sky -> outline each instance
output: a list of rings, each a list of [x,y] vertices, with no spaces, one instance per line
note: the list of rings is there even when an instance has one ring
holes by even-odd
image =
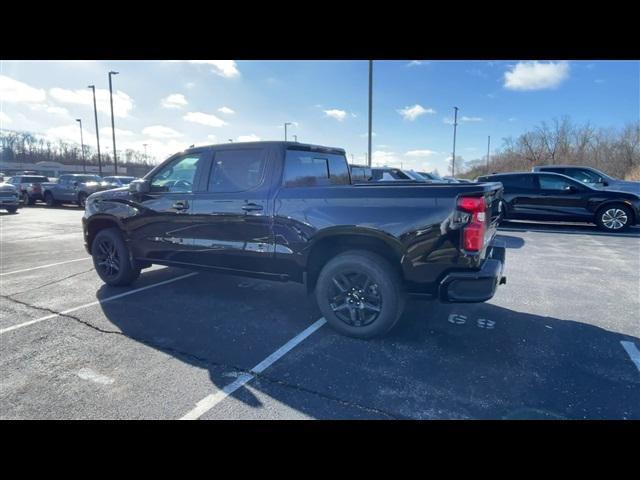
[[[0,61],[0,129],[27,131],[79,144],[79,129],[75,118],[82,118],[85,144],[95,148],[96,142],[92,92],[87,86],[93,84],[96,88],[101,151],[112,151],[108,74],[111,69],[120,73],[113,78],[115,129],[118,151],[130,148],[146,152],[158,162],[188,146],[239,141],[284,139],[284,122],[291,122],[288,131],[290,141],[296,134],[298,141],[345,148],[350,163],[366,162],[368,121],[368,61],[256,61],[200,60],[196,61]],[[567,115],[578,124],[588,122],[597,127],[619,127],[640,119],[640,61],[458,61],[398,60],[373,62],[373,164],[447,173],[453,142],[453,106],[459,106],[456,153],[466,161],[485,157],[490,134],[492,153],[500,149],[504,137],[517,136],[543,122]]]

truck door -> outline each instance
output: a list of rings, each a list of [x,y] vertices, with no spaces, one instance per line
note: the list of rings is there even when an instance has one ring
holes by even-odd
[[[274,271],[274,243],[272,229],[272,206],[269,200],[273,182],[273,169],[277,154],[267,147],[257,146],[230,146],[215,149],[208,175],[206,191],[196,198],[193,208],[194,234],[195,234],[192,258],[199,264],[225,271],[251,272],[267,276]]]
[[[130,233],[135,257],[171,263],[191,263],[190,255],[193,244],[195,226],[192,217],[195,198],[198,194],[202,172],[208,164],[209,151],[199,151],[176,156],[150,178],[150,192],[139,195],[135,202],[140,204],[139,213],[128,220],[127,229]]]

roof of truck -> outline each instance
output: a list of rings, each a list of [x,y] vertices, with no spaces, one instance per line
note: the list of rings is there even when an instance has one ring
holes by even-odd
[[[327,153],[345,154],[345,150],[341,148],[324,146],[320,145],[297,142],[283,141],[258,141],[256,142],[232,142],[199,146],[185,149],[185,152],[188,152],[222,148],[227,149],[254,147],[280,146],[287,149],[293,148],[296,149],[314,151],[321,151]]]

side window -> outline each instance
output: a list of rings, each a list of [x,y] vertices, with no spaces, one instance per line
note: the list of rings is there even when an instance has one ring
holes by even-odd
[[[539,175],[540,188],[543,190],[552,190],[561,191],[566,189],[566,187],[574,185],[572,182],[561,177],[556,176],[552,175]]]
[[[198,164],[202,155],[200,152],[196,154],[191,154],[176,158],[155,174],[151,181],[150,190],[153,193],[191,193],[193,190],[193,185]]]
[[[602,183],[602,178],[598,175],[588,170],[578,169],[568,169],[566,175],[571,177],[581,182],[586,183]]]
[[[263,149],[235,149],[229,150],[216,151],[213,160],[213,166],[208,184],[208,190],[212,192],[221,193],[225,193],[240,192],[250,190],[259,186],[262,181],[266,162],[266,157]]]
[[[345,157],[341,155],[295,150],[288,150],[286,154],[284,178],[284,186],[289,187],[312,186],[325,186],[332,185],[349,184],[349,173],[347,163]]]
[[[516,190],[519,191],[529,191],[537,189],[534,182],[534,177],[531,175],[507,175],[500,177],[495,177],[490,180],[494,181],[498,181],[502,183],[505,190],[510,191]]]

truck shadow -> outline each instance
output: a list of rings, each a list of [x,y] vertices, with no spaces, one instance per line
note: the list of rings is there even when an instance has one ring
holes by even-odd
[[[640,418],[640,374],[619,342],[629,341],[640,347],[640,339],[584,323],[521,312],[491,304],[444,305],[434,302],[410,301],[399,326],[387,337],[366,342],[340,336],[326,325],[248,384],[234,392],[231,399],[241,418],[264,418],[263,399],[312,418]],[[239,374],[248,371],[321,316],[314,304],[300,285],[281,284],[201,273],[197,276],[171,284],[171,291],[159,296],[156,290],[101,304],[106,319],[128,337],[209,372],[211,383],[219,390],[232,383]],[[96,293],[99,299],[115,294],[113,289],[105,286]],[[162,275],[152,270],[143,276]]]

